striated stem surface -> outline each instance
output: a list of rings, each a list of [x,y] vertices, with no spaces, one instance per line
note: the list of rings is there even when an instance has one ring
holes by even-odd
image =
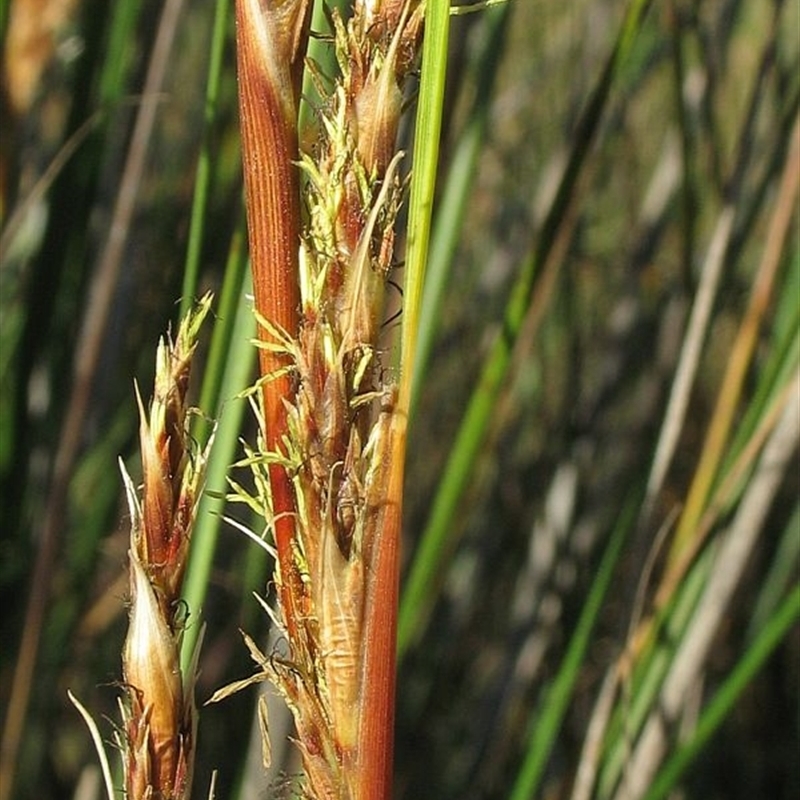
[[[298,159],[297,116],[299,88],[311,9],[309,0],[237,0],[236,9],[240,118],[249,239],[256,313],[290,336],[297,334],[299,302],[298,271],[298,250],[300,235],[299,178],[294,163]],[[295,504],[291,482],[282,463],[273,463],[269,468],[275,536],[280,573],[277,581],[290,635],[294,631],[304,589],[294,563],[293,553]],[[259,352],[265,414],[267,449],[280,454],[286,427],[285,402],[292,397],[293,389],[287,356],[275,349],[277,343],[266,326],[259,325],[259,335],[264,345]]]

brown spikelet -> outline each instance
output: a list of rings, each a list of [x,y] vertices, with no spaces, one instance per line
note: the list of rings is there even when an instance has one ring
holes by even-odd
[[[205,456],[189,451],[186,394],[198,330],[211,304],[209,295],[182,323],[175,341],[161,341],[158,346],[154,395],[148,415],[137,391],[141,419],[140,434],[143,468],[142,500],[122,467],[132,520],[130,554],[130,620],[123,652],[123,671],[127,698],[123,706],[125,787],[130,800],[184,800],[190,793],[196,723],[193,696],[194,674],[182,678],[179,657],[181,629],[176,616]]]

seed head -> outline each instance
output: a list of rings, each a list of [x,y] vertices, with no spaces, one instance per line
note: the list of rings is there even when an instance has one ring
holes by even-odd
[[[191,361],[199,328],[210,306],[210,295],[181,323],[176,339],[160,340],[157,352],[154,396],[148,417],[137,389],[144,482],[141,499],[123,466],[122,471],[131,514],[130,567],[130,625],[123,650],[123,672],[128,702],[123,705],[126,791],[131,800],[186,800],[189,794],[194,747],[195,710],[192,698],[194,679],[191,669],[185,685],[182,679],[179,654],[181,633],[176,617],[197,498],[205,460],[204,454],[191,452],[187,430],[188,414],[186,399]]]

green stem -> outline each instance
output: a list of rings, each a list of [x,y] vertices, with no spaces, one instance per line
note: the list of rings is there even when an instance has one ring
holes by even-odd
[[[229,11],[229,0],[217,0],[213,24],[203,122],[203,132],[196,173],[180,307],[180,319],[184,318],[194,302],[198,281],[199,269],[212,166],[211,134],[216,118],[223,63],[223,57]]]
[[[675,789],[678,781],[699,754],[722,723],[730,714],[736,702],[775,649],[784,639],[790,629],[800,618],[800,585],[796,585],[783,602],[704,710],[691,737],[677,747],[653,782],[642,800],[659,800]]]
[[[579,122],[569,160],[555,198],[543,225],[535,251],[523,266],[512,289],[505,315],[501,334],[495,339],[460,427],[433,504],[433,508],[417,549],[402,599],[398,624],[398,653],[400,658],[424,631],[437,592],[445,560],[456,544],[458,531],[452,524],[471,475],[471,469],[486,438],[498,395],[503,386],[511,359],[511,354],[529,306],[539,265],[544,263],[553,247],[558,229],[566,216],[581,169],[589,152],[619,66],[629,54],[650,0],[631,0],[612,51],[596,87]],[[413,298],[406,294],[406,314]],[[410,247],[416,243],[409,233]]]

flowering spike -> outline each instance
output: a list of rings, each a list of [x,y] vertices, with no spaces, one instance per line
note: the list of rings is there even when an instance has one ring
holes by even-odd
[[[181,677],[179,653],[181,630],[176,614],[206,454],[191,452],[187,430],[188,412],[186,401],[191,361],[195,349],[198,330],[211,305],[209,295],[182,322],[176,338],[158,342],[154,396],[147,414],[137,386],[144,485],[141,500],[123,466],[123,479],[131,511],[130,574],[130,620],[123,652],[123,671],[128,701],[123,705],[126,791],[129,800],[185,800],[189,797],[195,744],[194,673]]]
[[[417,51],[425,5],[417,0],[353,0],[353,13],[346,21],[335,8],[330,12],[339,77],[329,91],[320,79],[319,139],[311,151],[296,155],[296,84],[291,84],[306,5],[298,0],[237,0],[239,82],[244,166],[256,311],[260,324],[261,408],[264,422],[255,451],[263,456],[246,458],[256,486],[253,497],[232,481],[233,497],[261,510],[275,538],[279,611],[290,649],[287,659],[269,658],[249,648],[263,676],[277,684],[294,714],[309,796],[342,800],[384,800],[390,792],[395,608],[397,601],[399,513],[402,466],[395,457],[406,426],[395,414],[396,389],[382,364],[378,341],[385,289],[393,258],[394,225],[403,194],[396,140],[404,82]],[[304,227],[300,230],[299,170],[305,176]],[[373,676],[381,681],[378,687],[366,686]]]

